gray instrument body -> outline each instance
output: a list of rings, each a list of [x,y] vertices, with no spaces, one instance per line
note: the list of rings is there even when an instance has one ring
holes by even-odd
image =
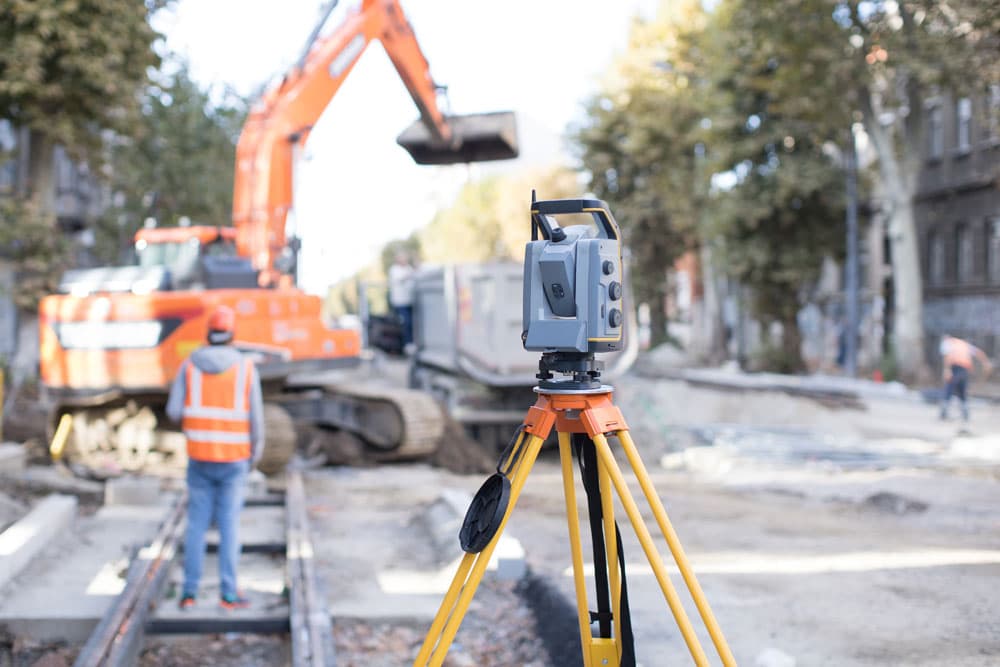
[[[526,245],[524,268],[523,316],[523,343],[526,350],[589,353],[623,350],[625,316],[619,228],[605,203],[599,200],[574,199],[538,201],[532,203],[532,241]],[[561,228],[556,219],[559,214],[589,213],[593,217],[594,225],[581,224]]]

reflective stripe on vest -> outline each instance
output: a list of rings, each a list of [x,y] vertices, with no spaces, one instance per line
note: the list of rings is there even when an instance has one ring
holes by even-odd
[[[251,360],[243,360],[221,373],[204,373],[191,362],[186,366],[186,397],[181,428],[187,438],[187,452],[189,457],[196,460],[222,462],[245,460],[251,457],[249,410],[252,369]]]

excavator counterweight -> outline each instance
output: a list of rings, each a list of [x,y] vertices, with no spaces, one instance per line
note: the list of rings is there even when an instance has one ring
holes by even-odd
[[[447,121],[452,130],[452,141],[447,143],[435,139],[423,119],[418,119],[397,137],[397,143],[408,152],[416,163],[424,165],[441,165],[517,158],[519,151],[515,114],[508,111],[446,116]]]

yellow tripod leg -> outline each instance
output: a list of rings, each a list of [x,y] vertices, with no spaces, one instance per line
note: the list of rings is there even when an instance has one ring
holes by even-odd
[[[450,615],[459,594],[478,555],[476,554],[465,553],[434,619],[419,653],[413,665],[425,665],[434,645],[434,641],[439,637],[444,626]]]
[[[659,584],[684,640],[696,664],[700,667],[707,667],[709,663],[675,589],[669,579],[668,574],[624,478],[619,468],[605,436],[597,433],[593,438],[599,458],[609,474],[627,515],[631,522],[649,563]]]
[[[430,638],[439,638],[442,630],[452,611],[458,596],[478,555],[466,553],[463,557],[429,630],[423,646],[414,663],[426,663],[434,646]],[[509,456],[503,462],[503,468],[507,469],[517,455],[520,448],[523,444],[524,436],[523,431],[518,436]]]
[[[444,660],[490,560],[543,443],[543,439],[531,433],[525,445],[525,451],[513,474],[509,501],[507,509],[496,533],[484,549],[479,554],[467,554],[463,559],[463,566],[467,560],[473,563],[467,578],[458,578],[462,573],[462,565],[456,575],[448,592],[462,590],[453,608],[443,603],[432,624],[431,628],[444,626],[439,636],[429,632],[414,662],[414,667],[440,667]],[[462,584],[456,585],[456,581],[464,581]]]
[[[591,667],[589,646],[592,639],[589,621],[589,609],[583,565],[583,560],[578,511],[576,502],[572,455],[570,447],[570,433],[559,432],[558,434],[566,510],[579,623],[584,667]]]
[[[725,667],[736,667],[736,662],[729,648],[725,638],[685,554],[683,547],[671,523],[664,507],[647,472],[636,447],[627,429],[617,433],[633,471],[652,510],[661,531],[675,560],[719,655]]]

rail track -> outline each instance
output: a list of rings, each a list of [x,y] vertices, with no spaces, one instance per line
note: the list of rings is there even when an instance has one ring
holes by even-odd
[[[287,633],[290,638],[293,667],[335,667],[335,659],[330,618],[316,580],[302,474],[290,467],[286,474],[286,490],[283,496],[274,494],[264,498],[248,499],[245,512],[253,512],[255,508],[284,506],[284,542],[244,544],[242,553],[284,554],[285,612],[277,614],[267,610],[205,618],[180,615],[157,617],[156,608],[163,600],[169,572],[177,555],[181,552],[185,522],[186,494],[181,494],[174,500],[153,541],[135,550],[128,569],[125,585],[93,631],[78,655],[73,667],[126,667],[137,663],[147,636],[169,634],[264,633],[270,634]]]

